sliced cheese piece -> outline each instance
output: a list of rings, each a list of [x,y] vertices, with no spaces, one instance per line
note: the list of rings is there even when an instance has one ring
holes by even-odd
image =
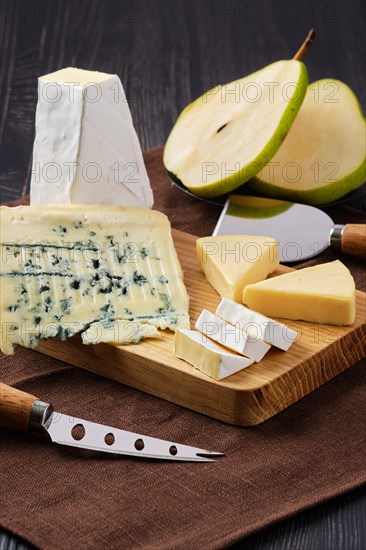
[[[99,321],[91,324],[89,328],[82,333],[81,337],[84,344],[110,343],[127,345],[125,344],[138,344],[142,339],[149,338],[159,338],[161,335],[156,327],[146,323],[142,323],[134,321],[120,320],[116,320],[112,321]]]
[[[203,310],[196,323],[195,328],[211,339],[223,346],[231,350],[246,356],[257,362],[261,360],[270,348],[270,345],[256,337],[251,336],[237,327],[233,326],[222,319],[206,310]]]
[[[224,320],[238,327],[241,331],[245,331],[254,338],[258,338],[282,350],[287,351],[298,336],[298,332],[295,331],[283,324],[251,310],[242,305],[227,299],[223,298],[216,310],[216,314]]]
[[[177,357],[186,361],[207,375],[217,380],[221,380],[249,366],[254,362],[250,359],[233,353],[210,340],[201,333],[193,330],[179,329],[175,332],[174,345],[174,353]]]
[[[214,236],[197,239],[197,256],[199,264],[208,281],[222,297],[241,302],[243,288],[247,285],[263,280],[279,266],[278,254],[278,243],[273,238],[258,236],[234,235],[228,236]]]
[[[40,339],[56,335],[63,339],[85,330],[94,322],[101,321],[107,323],[118,319],[136,322],[145,322],[161,329],[189,328],[188,297],[183,281],[183,276],[174,246],[167,217],[161,213],[143,208],[103,206],[22,206],[14,208],[1,207],[0,318],[0,348],[6,353],[12,353],[14,344],[35,348]]]
[[[71,68],[66,68],[39,78],[36,118],[36,132],[33,153],[33,161],[30,196],[32,205],[47,204],[86,204],[125,205],[151,207],[153,203],[153,197],[140,146],[124,91],[120,80],[117,75]]]
[[[356,307],[355,284],[350,272],[344,264],[338,261],[331,262],[293,271],[246,287],[243,293],[243,302],[252,309],[269,316],[329,324],[342,325],[350,325],[355,321]]]

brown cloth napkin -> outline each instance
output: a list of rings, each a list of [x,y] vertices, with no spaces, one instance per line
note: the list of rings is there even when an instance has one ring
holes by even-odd
[[[233,427],[44,356],[36,352],[18,348],[14,357],[0,356],[0,379],[53,404],[58,411],[129,430],[227,453],[216,463],[179,463],[106,456],[55,445],[37,436],[0,430],[1,489],[0,494],[0,525],[43,549],[66,550],[73,548],[89,550],[221,548],[281,519],[365,483],[366,479],[366,402],[365,398],[366,376],[364,360],[265,423],[252,428]],[[163,170],[160,148],[146,153],[145,158],[155,193],[155,208],[167,213],[174,227],[200,235],[211,234],[221,209],[189,197],[171,185]],[[366,290],[364,265],[357,259],[341,257],[354,273],[358,289]],[[365,221],[363,214],[349,209],[337,209],[333,211],[336,223]],[[337,256],[328,250],[314,261],[326,261]]]

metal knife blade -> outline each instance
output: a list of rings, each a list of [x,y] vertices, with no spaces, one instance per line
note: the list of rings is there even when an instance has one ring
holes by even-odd
[[[366,226],[362,224],[352,226],[336,225],[327,213],[313,206],[260,197],[239,195],[230,195],[226,203],[212,235],[260,235],[277,239],[279,246],[279,258],[281,262],[290,263],[311,258],[317,255],[330,246],[339,251],[353,255],[366,257]],[[346,245],[348,231],[352,232],[352,246]]]
[[[39,400],[35,397],[0,382],[0,427],[21,429],[41,433],[47,433],[54,443],[88,450],[105,452],[120,455],[177,461],[214,462],[216,457],[224,456],[223,453],[215,452],[148,436],[92,422],[86,420],[55,412],[50,404]]]
[[[211,452],[204,449],[197,448],[120,429],[115,428],[54,412],[43,426],[54,443],[96,451],[140,457],[162,459],[166,460],[195,461],[202,462],[213,461],[211,457],[222,456],[222,453]],[[74,439],[78,430],[80,439]]]

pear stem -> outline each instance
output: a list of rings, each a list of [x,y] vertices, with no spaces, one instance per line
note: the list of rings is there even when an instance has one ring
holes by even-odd
[[[314,39],[316,34],[314,29],[311,29],[308,34],[305,40],[299,49],[296,53],[293,58],[295,60],[302,60],[306,54],[310,46]]]

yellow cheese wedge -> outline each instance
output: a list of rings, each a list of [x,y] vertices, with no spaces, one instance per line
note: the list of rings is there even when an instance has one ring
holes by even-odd
[[[278,253],[278,243],[274,239],[263,236],[231,235],[229,236],[211,236],[198,239],[196,245],[198,262],[207,280],[221,296],[241,303],[243,288],[247,285],[261,281],[279,266]]]
[[[243,303],[254,310],[268,316],[296,320],[301,320],[326,324],[349,325],[355,321],[355,285],[352,275],[345,265],[338,261],[334,261],[280,275],[258,283],[246,286],[243,293]]]

